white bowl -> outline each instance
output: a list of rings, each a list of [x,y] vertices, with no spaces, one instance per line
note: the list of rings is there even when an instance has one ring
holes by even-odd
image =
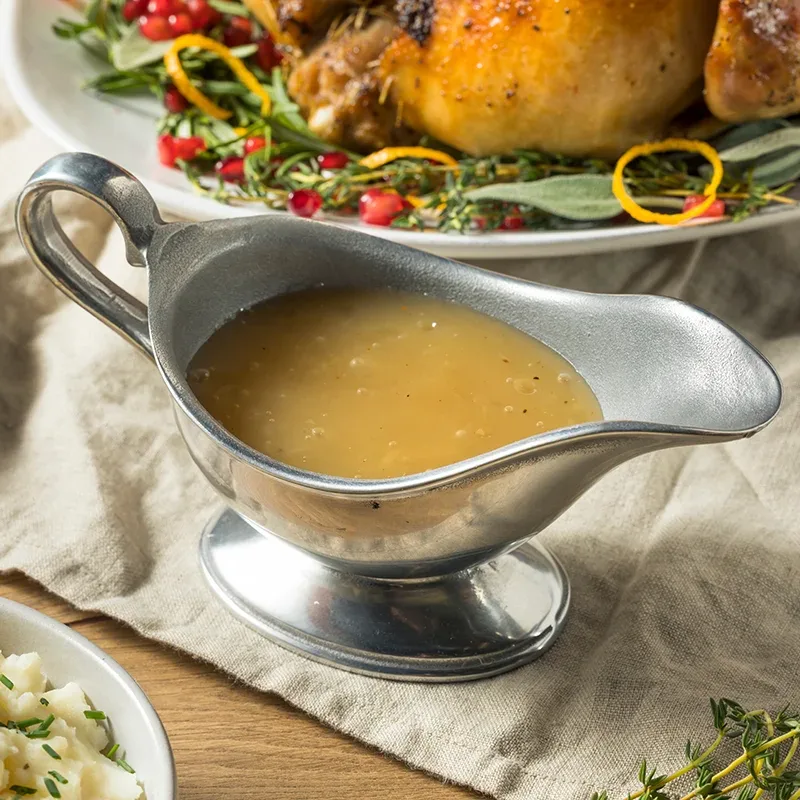
[[[142,690],[120,665],[81,635],[44,615],[18,603],[0,597],[0,650],[4,655],[36,652],[40,654],[44,671],[55,688],[73,680],[80,685],[92,705],[106,713],[112,727],[113,740],[119,743],[127,761],[136,769],[136,775],[144,787],[147,800],[174,800],[177,795],[174,761],[167,735],[157,714]]]

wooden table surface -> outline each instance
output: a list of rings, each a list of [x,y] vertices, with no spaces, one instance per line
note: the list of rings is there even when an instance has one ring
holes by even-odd
[[[67,624],[102,648],[125,668],[144,689],[164,723],[174,751],[181,800],[358,800],[395,797],[401,800],[465,800],[478,795],[423,774],[327,728],[274,696],[239,685],[210,666],[143,638],[120,623],[95,613],[78,611],[19,574],[0,574],[0,596],[21,602]],[[236,731],[259,731],[260,736],[244,735]]]

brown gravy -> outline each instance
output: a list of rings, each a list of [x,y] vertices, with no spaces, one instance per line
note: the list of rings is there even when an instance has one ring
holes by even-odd
[[[566,360],[542,343],[508,325],[469,308],[422,295],[385,290],[317,289],[277,297],[242,313],[215,332],[193,358],[188,374],[189,383],[201,403],[224,427],[249,446],[287,464],[315,472],[353,478],[392,478],[450,464],[538,433],[602,418],[600,407],[590,388]]]

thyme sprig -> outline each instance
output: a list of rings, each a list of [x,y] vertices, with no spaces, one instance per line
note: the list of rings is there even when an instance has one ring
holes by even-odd
[[[707,800],[759,800],[766,797],[775,800],[800,800],[800,772],[796,757],[800,739],[800,716],[785,708],[773,716],[763,709],[747,711],[737,702],[727,699],[710,701],[716,737],[706,748],[688,741],[685,748],[686,765],[668,774],[661,774],[644,760],[640,764],[637,777],[642,788],[627,795],[627,800],[693,800],[698,797]],[[720,758],[726,753],[726,743],[737,740],[741,752],[735,757]],[[603,791],[592,794],[592,800],[609,800],[608,791]]]

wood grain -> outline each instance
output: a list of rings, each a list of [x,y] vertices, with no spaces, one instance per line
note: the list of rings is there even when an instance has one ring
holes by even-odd
[[[123,625],[99,615],[78,611],[21,575],[0,575],[0,595],[23,603],[70,625],[115,658],[141,685],[162,718],[174,750],[181,800],[268,800],[369,800],[395,796],[404,800],[452,800],[478,797],[473,793],[407,767],[320,724],[273,695],[267,695],[233,683],[231,679],[206,664],[142,638]]]

